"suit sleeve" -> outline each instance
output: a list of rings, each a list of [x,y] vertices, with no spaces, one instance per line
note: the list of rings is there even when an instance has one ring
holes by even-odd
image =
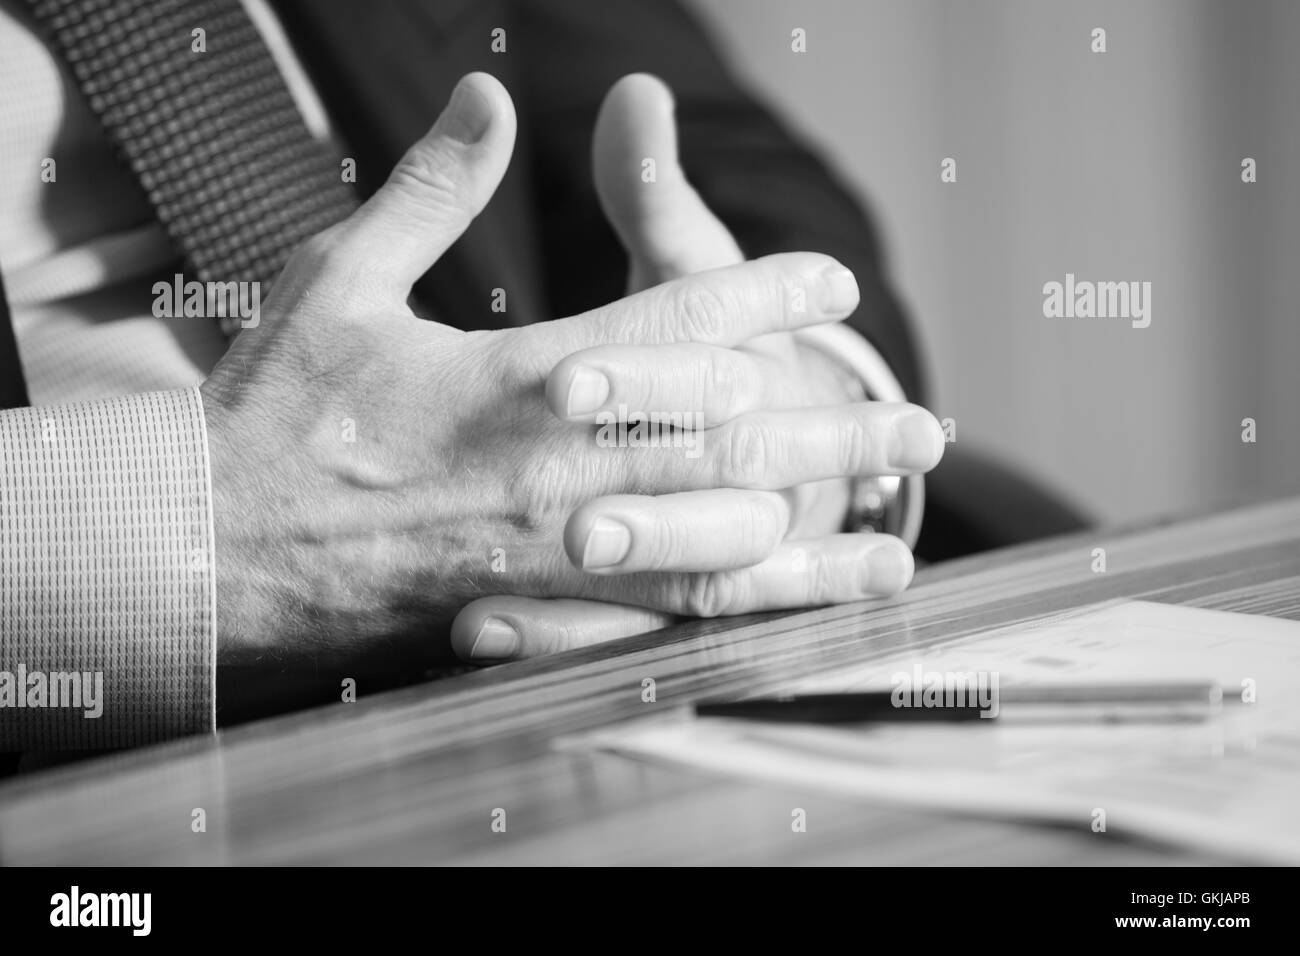
[[[612,82],[631,72],[650,72],[663,78],[675,92],[683,167],[688,177],[715,214],[730,228],[748,257],[801,249],[834,255],[856,273],[863,303],[849,321],[886,360],[911,400],[925,402],[925,386],[917,341],[885,277],[878,241],[861,206],[815,154],[734,81],[700,26],[676,3],[665,0],[530,0],[518,4],[513,48],[522,58],[523,85],[511,90],[523,105],[521,114],[539,199],[547,285],[554,306],[564,315],[613,299],[622,293],[624,256],[600,212],[591,178],[591,137],[599,105]]]
[[[210,484],[201,400],[197,388],[132,395],[112,400],[0,411],[0,750],[98,749],[131,746],[213,729],[215,695],[213,549]]]

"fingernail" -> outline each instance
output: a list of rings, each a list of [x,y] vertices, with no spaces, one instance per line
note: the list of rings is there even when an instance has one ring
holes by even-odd
[[[566,403],[566,417],[573,418],[587,415],[597,411],[604,403],[610,394],[610,384],[606,376],[597,370],[587,367],[580,366],[575,369],[571,380]]]
[[[868,589],[871,593],[892,595],[904,590],[910,582],[914,569],[914,561],[910,552],[903,546],[893,543],[879,546],[870,553],[867,560],[869,577]]]
[[[584,569],[601,569],[617,565],[627,556],[631,545],[631,534],[629,528],[621,523],[612,519],[602,517],[596,519],[588,536],[583,553],[582,565]]]
[[[944,451],[944,434],[936,419],[926,411],[914,410],[902,413],[894,419],[892,425],[896,440],[889,458],[890,466],[904,470],[928,470],[938,463]]]
[[[837,265],[825,269],[821,275],[821,307],[825,313],[835,315],[846,315],[852,312],[858,305],[860,298],[859,288],[852,272],[843,266]]]
[[[474,86],[463,81],[456,87],[439,121],[442,133],[451,138],[467,145],[480,141],[492,123],[492,110],[487,98]]]
[[[498,618],[490,617],[485,619],[476,637],[470,652],[470,658],[477,660],[505,659],[513,657],[517,653],[520,643],[520,635],[513,627]]]

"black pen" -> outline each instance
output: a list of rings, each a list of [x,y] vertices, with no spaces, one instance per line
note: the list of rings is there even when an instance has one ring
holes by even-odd
[[[964,693],[926,702],[924,696],[891,690],[775,696],[735,700],[702,701],[695,705],[696,715],[780,722],[835,723],[910,722],[956,722],[1000,719],[1009,715],[1042,721],[1175,722],[1204,719],[1215,714],[1225,700],[1220,685],[1214,682],[1029,685],[996,688],[992,692],[972,686]]]

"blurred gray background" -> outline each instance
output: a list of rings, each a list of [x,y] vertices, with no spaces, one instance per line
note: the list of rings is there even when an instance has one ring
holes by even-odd
[[[871,207],[889,255],[888,270],[927,346],[936,415],[955,419],[958,442],[995,452],[1110,523],[1211,509],[1233,499],[1271,497],[1300,490],[1300,442],[1293,414],[1300,405],[1300,330],[1295,283],[1300,275],[1300,66],[1300,3],[1178,0],[1073,3],[1014,0],[691,0],[741,75],[822,151]],[[1042,286],[1067,274],[1098,281],[1151,281],[1152,326],[1135,330],[1125,319],[1045,319]],[[790,34],[797,26],[807,31],[807,53],[791,53]],[[1090,52],[1092,28],[1107,29],[1107,53]],[[1258,443],[1241,443],[1241,420],[1258,421]],[[1258,183],[1241,182],[1241,159],[1258,162]],[[940,183],[940,162],[957,160],[957,183]]]

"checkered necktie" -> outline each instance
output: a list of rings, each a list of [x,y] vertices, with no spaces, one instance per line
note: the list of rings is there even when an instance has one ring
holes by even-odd
[[[341,181],[338,159],[311,136],[270,53],[239,0],[27,0],[35,16],[69,66],[89,104],[140,183],[160,221],[199,281],[273,281],[297,243],[345,217],[358,203],[351,187]],[[195,52],[201,38],[207,52]]]

